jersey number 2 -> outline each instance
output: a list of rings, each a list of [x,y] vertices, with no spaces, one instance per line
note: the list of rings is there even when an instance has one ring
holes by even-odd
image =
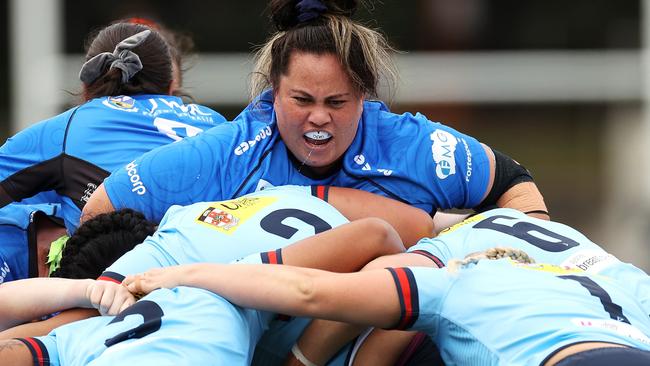
[[[333,227],[321,218],[311,213],[298,209],[279,209],[268,214],[259,222],[262,229],[270,233],[281,237],[285,239],[289,239],[298,232],[298,229],[285,224],[282,221],[288,218],[294,218],[306,223],[314,228],[314,233],[317,234],[332,228]]]

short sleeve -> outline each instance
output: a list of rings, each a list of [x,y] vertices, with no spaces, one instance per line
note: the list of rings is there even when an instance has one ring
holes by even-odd
[[[159,222],[168,208],[173,204],[186,205],[196,202],[222,199],[222,188],[225,184],[223,177],[228,174],[224,158],[229,152],[225,151],[218,129],[225,127],[227,133],[229,124],[223,124],[194,137],[154,149],[113,172],[104,182],[105,189],[112,204],[116,210],[127,207],[143,212],[149,220]]]

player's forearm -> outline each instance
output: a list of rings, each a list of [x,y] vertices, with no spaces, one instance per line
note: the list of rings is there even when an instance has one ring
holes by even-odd
[[[96,309],[76,308],[63,311],[59,314],[46,320],[30,322],[22,324],[12,327],[0,332],[0,340],[29,337],[45,336],[55,328],[68,323],[99,315]]]
[[[232,264],[228,265],[208,264],[189,265],[186,274],[180,284],[207,289],[240,306],[296,316],[319,318],[364,325],[387,327],[395,325],[400,313],[400,304],[395,292],[395,285],[390,272],[385,270],[365,271],[354,273],[333,273],[320,270],[282,265],[258,264]],[[382,301],[368,300],[381,298]]]
[[[316,317],[320,314],[310,307],[318,308],[319,304],[314,301],[315,293],[313,286],[313,279],[327,272],[311,269],[281,265],[257,264],[250,265],[244,264],[227,264],[201,263],[153,269],[141,274],[127,276],[123,282],[131,293],[142,293],[146,294],[159,288],[173,288],[179,286],[185,286],[202,288],[215,293],[240,306],[292,315]]]
[[[76,280],[56,278],[35,278],[5,283],[0,286],[0,329],[4,330],[10,327],[30,321],[36,318],[66,309],[88,305],[85,296],[85,290],[90,280]]]
[[[203,288],[216,293],[236,304],[241,306],[299,316],[308,315],[304,311],[306,305],[313,301],[312,275],[319,270],[279,265],[242,265],[197,264],[187,266],[185,274],[179,278],[179,285]]]
[[[404,252],[404,247],[398,234],[386,221],[375,218],[364,218],[332,229],[297,242],[282,249],[283,263],[288,265],[326,270],[336,272],[347,272],[358,271],[368,262],[380,256]]]

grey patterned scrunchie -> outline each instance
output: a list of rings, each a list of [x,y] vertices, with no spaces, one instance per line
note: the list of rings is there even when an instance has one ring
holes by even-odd
[[[100,77],[108,65],[110,65],[109,70],[115,68],[120,69],[122,73],[121,82],[123,84],[127,83],[133,76],[143,68],[142,63],[138,55],[130,50],[144,42],[151,33],[151,30],[144,30],[121,41],[116,47],[113,53],[105,52],[99,54],[86,61],[82,66],[79,75],[80,80],[86,84],[90,84]]]

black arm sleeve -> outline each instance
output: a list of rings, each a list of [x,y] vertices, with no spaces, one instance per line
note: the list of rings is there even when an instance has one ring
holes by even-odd
[[[489,193],[479,206],[475,207],[476,211],[483,211],[498,207],[496,205],[497,200],[508,190],[515,185],[524,182],[532,182],[533,178],[528,170],[508,156],[498,151],[493,149],[493,152],[495,156],[495,175],[493,184]]]

